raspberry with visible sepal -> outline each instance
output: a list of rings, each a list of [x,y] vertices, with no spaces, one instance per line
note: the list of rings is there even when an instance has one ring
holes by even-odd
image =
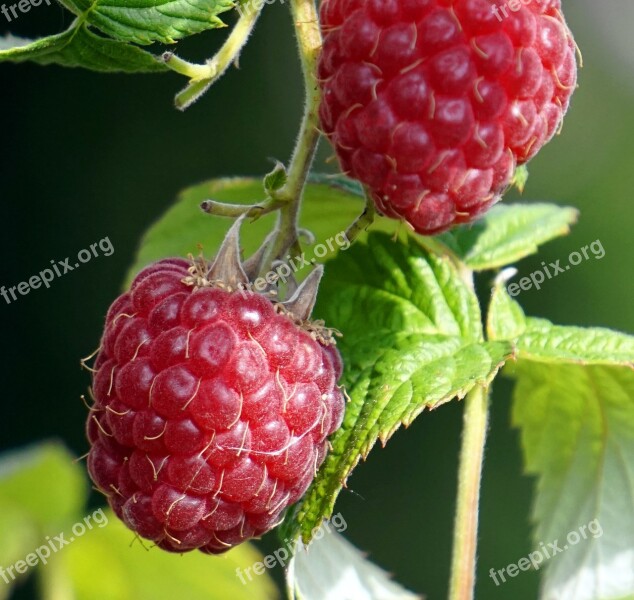
[[[577,70],[574,41],[562,15],[560,0],[538,0],[513,7],[491,0],[323,0],[321,10],[324,45],[319,64],[319,76],[324,98],[320,110],[322,127],[336,149],[343,171],[362,182],[368,189],[379,211],[387,216],[405,220],[417,232],[429,235],[472,220],[498,201],[512,179],[515,168],[531,159],[558,131],[576,83]]]
[[[247,271],[259,266],[256,261],[239,262],[239,222],[230,230],[211,267],[201,258],[192,262],[178,258],[161,260],[140,271],[127,291],[109,309],[100,348],[94,367],[92,393],[95,401],[86,424],[90,445],[88,472],[113,509],[132,531],[173,553],[198,549],[208,553],[221,553],[247,539],[261,535],[278,524],[286,508],[301,498],[326,455],[327,439],[342,423],[345,401],[337,382],[341,374],[341,361],[330,331],[310,318],[323,268],[315,268],[287,302],[279,302],[273,295],[250,292]]]

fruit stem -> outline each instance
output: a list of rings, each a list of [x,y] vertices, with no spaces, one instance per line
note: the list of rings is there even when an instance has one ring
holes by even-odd
[[[255,2],[245,10],[240,12],[240,16],[224,44],[213,57],[201,65],[187,62],[170,52],[164,53],[162,57],[166,65],[173,70],[190,78],[188,86],[178,93],[175,99],[175,104],[178,109],[184,110],[201,97],[208,89],[216,81],[223,75],[232,64],[237,63],[240,54],[253,30],[264,5],[264,3]]]
[[[488,425],[489,397],[488,388],[477,385],[466,397],[465,404],[463,431],[458,480],[457,504],[455,517],[449,600],[473,600],[474,596],[478,522],[480,490],[485,443]]]
[[[318,127],[319,123],[318,111],[321,100],[321,93],[317,80],[317,63],[322,44],[318,15],[315,0],[291,0],[290,5],[293,20],[295,24],[305,88],[305,109],[299,134],[287,173],[287,181],[283,187],[271,193],[272,199],[284,203],[278,218],[277,236],[270,249],[269,258],[273,259],[283,254],[289,248],[298,247],[298,216],[307,177],[316,152],[320,134]],[[266,260],[263,264],[266,269],[271,260]]]
[[[371,197],[371,192],[365,187],[365,207],[363,211],[348,228],[345,233],[347,240],[351,243],[355,241],[362,232],[367,230],[373,223],[376,217],[376,210],[374,202]]]

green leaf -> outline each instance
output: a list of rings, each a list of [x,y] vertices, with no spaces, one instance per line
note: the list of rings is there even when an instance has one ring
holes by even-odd
[[[547,320],[539,319],[528,319],[526,329],[517,341],[518,357],[538,362],[619,365],[634,367],[634,337],[626,334],[603,328],[585,328],[554,325]]]
[[[634,597],[634,369],[614,366],[538,363],[520,359],[516,369],[517,384],[514,396],[513,422],[520,430],[527,472],[538,476],[537,496],[533,516],[536,522],[535,539],[535,562],[544,570],[541,598],[545,600],[609,600]],[[552,557],[539,565],[540,555],[545,556],[544,549]],[[590,345],[584,353],[596,356]],[[608,353],[614,353],[614,346],[609,344]]]
[[[10,574],[5,570],[23,558],[41,543],[38,530],[30,515],[22,508],[10,502],[6,502],[2,497],[0,491],[0,538],[3,542],[0,546],[0,568],[4,569],[5,580],[0,582],[0,600],[8,599],[12,586],[23,576],[14,570]],[[11,575],[15,576],[14,580]]]
[[[340,600],[344,597],[356,600],[415,600],[421,597],[410,592],[397,583],[391,581],[389,574],[370,561],[366,556],[350,543],[338,532],[342,529],[334,529],[332,523],[324,523],[308,548],[300,544],[291,560],[287,573],[287,585],[290,600]]]
[[[164,63],[151,54],[133,46],[118,41],[106,39],[91,32],[80,20],[76,20],[66,32],[34,40],[29,40],[12,36],[0,38],[0,61],[20,62],[31,61],[42,65],[55,64],[67,67],[81,67],[102,72],[161,72],[169,70]]]
[[[501,276],[494,287],[489,307],[487,319],[487,334],[489,339],[515,340],[526,330],[526,319],[523,311],[519,304],[510,297],[505,286],[506,281],[504,275],[506,274],[502,271]]]
[[[243,544],[221,556],[211,556],[196,552],[178,555],[168,553],[158,548],[147,548],[118,519],[112,512],[106,510],[107,524],[102,527],[95,527],[55,556],[63,560],[63,566],[73,597],[79,600],[169,600],[176,598],[191,600],[266,600],[280,597],[268,573],[257,575],[253,574],[253,565],[262,558],[251,544]],[[240,580],[239,571],[243,574],[244,583]]]
[[[6,506],[19,507],[43,533],[58,533],[66,524],[71,523],[80,513],[84,503],[87,491],[86,482],[81,467],[75,463],[74,457],[60,444],[50,442],[3,455],[0,464],[0,502]]]
[[[135,261],[128,273],[127,284],[143,266],[153,261],[170,256],[185,256],[189,253],[197,254],[200,243],[207,258],[213,256],[233,221],[226,218],[204,215],[200,209],[200,203],[207,199],[236,204],[254,204],[266,200],[261,178],[235,178],[214,180],[183,190],[176,202],[144,235]],[[314,258],[319,262],[336,255],[339,250],[346,247],[344,231],[363,209],[364,204],[361,199],[345,191],[322,184],[312,184],[307,186],[301,214],[301,226],[311,230],[316,238],[316,244],[304,248],[307,262]],[[242,227],[241,241],[245,256],[252,254],[275,225],[275,215],[269,214],[253,222],[247,222]],[[299,278],[308,273],[306,269],[298,274]],[[382,226],[393,226],[386,219]],[[325,250],[325,256],[316,256],[315,249],[321,255]]]
[[[577,220],[577,210],[570,208],[538,203],[525,205],[517,204],[507,205],[499,204],[492,208],[482,219],[471,226],[457,229],[452,234],[461,250],[461,255],[467,266],[476,271],[491,269],[507,265],[536,252],[539,245],[569,232],[570,226]]]
[[[274,192],[283,187],[286,183],[288,178],[285,166],[280,162],[278,161],[274,169],[264,177],[264,188],[266,192]]]
[[[344,379],[350,398],[343,426],[331,439],[332,449],[296,513],[286,524],[286,530],[292,538],[300,531],[305,541],[309,539],[311,532],[332,510],[341,486],[360,459],[365,458],[378,438],[384,444],[402,423],[409,424],[424,408],[433,408],[456,397],[462,397],[477,384],[488,383],[512,351],[509,342],[483,342],[479,307],[476,297],[450,259],[427,252],[412,240],[405,244],[395,242],[386,234],[370,233],[367,244],[359,243],[327,264],[315,314],[344,334],[339,345],[346,367]]]
[[[207,30],[226,26],[217,16],[236,6],[232,0],[61,0],[62,4],[88,24],[96,27],[106,34],[117,40],[141,44],[150,44],[154,42],[172,43],[181,38]]]

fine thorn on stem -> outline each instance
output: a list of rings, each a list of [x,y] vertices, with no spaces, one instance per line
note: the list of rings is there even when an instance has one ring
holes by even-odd
[[[278,218],[277,231],[275,238],[269,249],[267,257],[263,262],[263,269],[268,269],[273,260],[284,255],[290,249],[295,251],[300,250],[298,226],[299,211],[308,174],[315,155],[320,135],[318,127],[319,123],[318,111],[321,99],[321,92],[317,79],[317,63],[322,44],[318,15],[315,0],[291,0],[290,4],[292,17],[295,25],[305,89],[305,107],[301,127],[293,154],[287,172],[287,180],[283,187],[272,193],[273,200],[282,203]]]
[[[458,489],[454,528],[453,547],[449,596],[449,600],[473,600],[474,596],[480,490],[485,445],[488,425],[489,399],[488,388],[477,385],[467,395],[465,402],[462,440],[458,478]]]
[[[166,52],[162,55],[162,59],[169,68],[178,73],[190,78],[189,84],[175,97],[175,104],[178,109],[184,110],[201,97],[227,70],[233,64],[237,64],[240,54],[252,32],[265,3],[256,2],[251,3],[239,10],[240,16],[227,39],[216,55],[202,64],[194,64],[178,57],[171,52]]]

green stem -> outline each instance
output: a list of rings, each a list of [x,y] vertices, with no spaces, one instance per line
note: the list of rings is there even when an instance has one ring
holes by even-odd
[[[215,56],[202,65],[190,63],[169,52],[163,54],[163,59],[168,67],[177,72],[190,78],[190,84],[176,96],[175,103],[178,109],[184,110],[206,92],[208,88],[220,78],[232,64],[237,63],[241,52],[250,36],[265,3],[255,2],[253,7],[250,6],[240,11],[240,16],[227,39]]]
[[[463,432],[458,481],[458,492],[454,528],[454,533],[449,600],[473,600],[474,596],[480,488],[485,445],[488,423],[489,396],[487,388],[477,386],[466,396],[465,405]]]
[[[279,201],[267,200],[261,204],[245,205],[237,205],[225,203],[213,200],[206,200],[201,203],[200,207],[202,211],[210,215],[235,218],[245,215],[250,218],[256,219],[279,209],[282,205]]]
[[[347,240],[351,243],[355,241],[362,232],[367,230],[373,223],[377,214],[374,202],[371,197],[369,189],[365,189],[366,200],[366,204],[363,212],[348,228],[345,233]]]
[[[272,194],[273,199],[284,203],[279,215],[276,238],[264,263],[265,270],[271,260],[281,255],[289,248],[298,246],[298,217],[307,177],[316,152],[320,134],[318,128],[319,121],[318,112],[321,99],[321,93],[317,80],[317,63],[322,44],[317,8],[314,0],[291,0],[291,13],[295,24],[305,88],[305,109],[300,131],[287,173],[287,181],[283,187]]]

